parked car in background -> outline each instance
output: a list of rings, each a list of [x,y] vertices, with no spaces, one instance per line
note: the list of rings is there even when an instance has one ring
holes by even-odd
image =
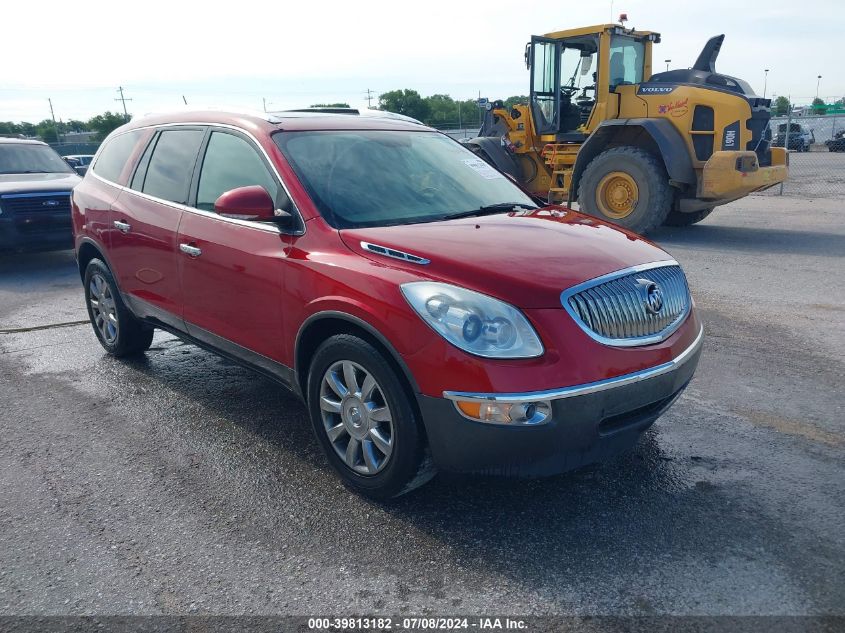
[[[845,152],[845,130],[841,130],[835,133],[833,138],[827,140],[825,143],[828,148],[829,152]]]
[[[61,157],[80,175],[84,176],[88,168],[95,155],[75,154],[76,155],[66,155]]]
[[[139,118],[111,133],[72,199],[75,245],[91,324],[103,348],[117,357],[141,353],[150,347],[154,328],[162,328],[280,381],[305,401],[315,433],[332,467],[350,487],[376,498],[391,498],[425,483],[437,470],[528,476],[551,475],[611,457],[632,446],[687,386],[698,363],[703,333],[682,269],[665,251],[633,233],[560,206],[539,208],[516,184],[454,140],[419,123],[372,115],[316,113],[243,114],[203,111]]]
[[[811,145],[816,142],[813,130],[802,124],[798,123],[790,123],[788,143],[787,149],[803,152],[809,151]],[[787,123],[782,123],[777,126],[777,133],[773,141],[773,146],[780,147],[784,147],[787,140]]]
[[[6,138],[0,138],[0,250],[62,249],[72,247],[70,204],[71,189],[82,180],[69,165],[51,148],[41,141]]]

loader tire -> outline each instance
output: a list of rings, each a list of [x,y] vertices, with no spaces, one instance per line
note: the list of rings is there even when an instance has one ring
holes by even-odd
[[[664,222],[664,226],[682,227],[692,225],[700,222],[710,215],[714,208],[709,208],[693,212],[685,213],[675,210],[671,210]]]
[[[674,194],[664,167],[660,160],[645,150],[635,147],[624,146],[608,149],[597,156],[588,164],[580,180],[578,191],[578,200],[581,210],[586,213],[621,226],[636,233],[644,234],[664,223],[671,209]]]

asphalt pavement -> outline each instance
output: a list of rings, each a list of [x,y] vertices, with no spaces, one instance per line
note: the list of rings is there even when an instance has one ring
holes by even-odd
[[[613,462],[548,479],[532,481],[439,476],[431,484],[391,504],[371,503],[347,491],[330,471],[310,431],[303,405],[274,383],[161,332],[144,359],[120,362],[105,355],[87,323],[79,280],[71,252],[0,256],[0,614],[508,614],[845,614],[845,389],[845,220],[839,200],[753,197],[718,210],[699,226],[662,230],[652,236],[684,265],[705,325],[705,347],[698,373],[689,388],[631,452]]]

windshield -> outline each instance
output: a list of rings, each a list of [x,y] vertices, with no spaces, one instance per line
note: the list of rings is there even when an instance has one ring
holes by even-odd
[[[0,143],[0,174],[33,173],[75,173],[72,169],[54,150],[47,146],[34,144]]]
[[[440,133],[420,131],[347,130],[335,131],[281,132],[273,137],[323,216],[334,228],[347,228],[404,224],[441,220],[449,216],[503,203],[534,206],[532,200],[507,178],[458,143]]]

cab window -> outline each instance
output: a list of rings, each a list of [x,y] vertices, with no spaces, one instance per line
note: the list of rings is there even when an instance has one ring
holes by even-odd
[[[279,198],[284,196],[277,182],[256,150],[250,143],[241,137],[230,133],[214,131],[210,136],[201,167],[197,192],[196,207],[202,210],[213,211],[215,202],[220,195],[227,191],[240,187],[258,185],[264,187],[280,208],[286,208],[287,204],[279,202]]]
[[[613,36],[611,39],[609,65],[609,84],[611,88],[620,85],[641,83],[643,75],[644,57],[644,46],[643,42],[622,36]]]

